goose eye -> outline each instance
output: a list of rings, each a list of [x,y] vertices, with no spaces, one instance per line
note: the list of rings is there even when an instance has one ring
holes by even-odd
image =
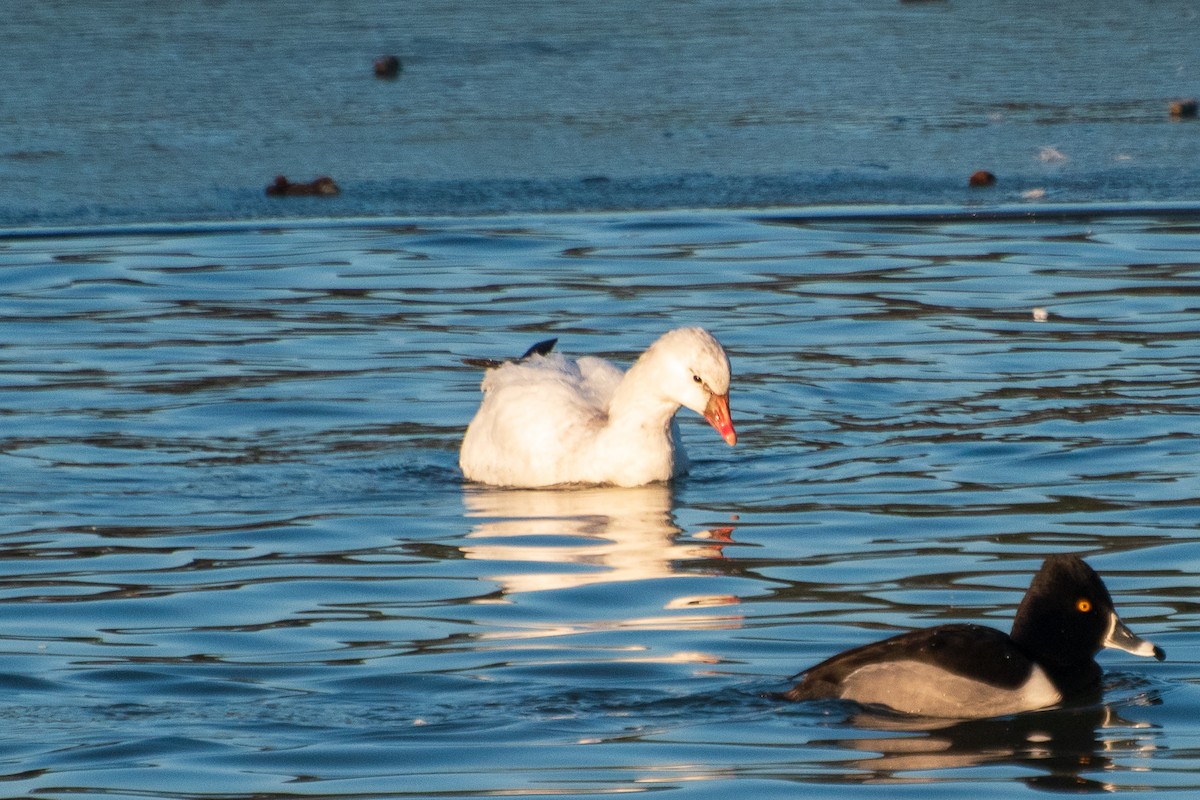
[[[703,382],[702,378],[698,375],[693,374],[693,378],[694,382],[698,384],[703,383]]]
[[[1081,598],[1076,603],[1077,610],[1083,613],[1091,612],[1092,607],[1091,602],[1085,598]]]

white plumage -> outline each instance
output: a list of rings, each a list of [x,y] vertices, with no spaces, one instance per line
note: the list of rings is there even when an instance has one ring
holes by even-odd
[[[727,355],[713,336],[701,328],[680,328],[664,334],[625,372],[603,359],[587,356],[573,362],[558,354],[535,354],[488,369],[482,382],[483,400],[465,435],[460,453],[460,465],[466,479],[499,486],[536,487],[575,483],[632,486],[667,480],[686,471],[686,459],[678,445],[673,416],[682,405],[704,416],[731,446],[737,442],[728,405],[730,370]]]

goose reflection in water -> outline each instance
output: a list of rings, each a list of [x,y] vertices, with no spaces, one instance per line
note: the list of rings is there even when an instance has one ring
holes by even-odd
[[[642,581],[691,574],[680,566],[687,561],[721,558],[724,545],[730,541],[728,527],[701,531],[682,541],[676,538],[683,533],[671,516],[671,491],[665,484],[630,488],[580,488],[557,490],[523,490],[470,487],[463,492],[467,518],[475,521],[467,537],[475,541],[460,548],[467,558],[509,563],[533,563],[560,568],[512,572],[489,577],[500,584],[505,594],[571,588],[610,582]],[[725,605],[737,602],[732,596],[679,597],[671,606]]]
[[[1118,763],[1159,747],[1153,740],[1156,726],[1123,718],[1122,713],[1133,716],[1137,706],[1158,705],[1162,701],[1152,689],[1118,703],[1095,703],[1019,714],[1007,717],[963,721],[925,719],[892,714],[863,712],[848,719],[856,731],[843,738],[813,741],[808,744],[871,753],[868,757],[837,763],[847,769],[841,780],[852,783],[909,783],[936,782],[943,778],[911,774],[986,765],[1013,765],[1037,771],[1021,780],[1031,788],[1057,792],[1090,793],[1132,788],[1114,783],[1119,773],[1138,770]],[[862,736],[866,730],[887,734],[880,736]],[[1113,784],[1102,779],[1105,773],[1113,773]]]

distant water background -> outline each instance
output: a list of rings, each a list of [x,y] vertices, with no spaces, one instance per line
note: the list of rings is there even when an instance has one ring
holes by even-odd
[[[1200,120],[1171,120],[1168,102],[1200,93],[1195,6],[1186,2],[527,3],[221,2],[9,3],[0,17],[0,632],[0,796],[256,800],[653,796],[668,798],[1023,798],[1061,792],[1191,798],[1200,787]],[[479,372],[462,359],[511,356],[552,335],[566,354],[601,354],[624,366],[665,329],[706,325],[730,351],[738,445],[730,449],[693,413],[678,417],[693,473],[669,486],[515,491],[464,484],[455,459],[478,398]],[[783,704],[766,696],[822,657],[903,630],[950,621],[1007,626],[1046,553],[1080,553],[1101,572],[1129,626],[1168,651],[1163,663],[1107,652],[1102,700],[974,724],[904,725],[840,703]],[[334,198],[266,198],[274,175],[335,178],[343,191]],[[376,80],[370,65],[387,52],[405,62],[398,80]],[[997,174],[993,188],[966,186],[978,168]]]
[[[1026,0],[919,2],[888,0],[809,2],[599,2],[518,0],[494,7],[454,0],[303,2],[74,3],[51,0],[6,8],[0,58],[0,182],[0,225],[252,218],[843,204],[990,204],[1021,201],[1022,193],[1043,189],[1046,202],[1175,202],[1200,197],[1200,123],[1169,120],[1170,100],[1200,94],[1200,49],[1194,45],[1200,9],[1188,0],[1045,3]],[[270,202],[262,190],[277,173],[299,181],[328,173],[344,191],[334,200]],[[400,56],[405,69],[396,81],[375,80],[371,62],[386,52]],[[966,178],[978,168],[995,172],[1000,183],[987,191],[967,191]]]

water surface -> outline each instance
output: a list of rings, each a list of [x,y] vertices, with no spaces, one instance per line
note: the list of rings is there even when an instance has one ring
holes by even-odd
[[[1191,216],[844,217],[716,211],[404,220],[391,223],[126,229],[0,239],[0,410],[0,685],[5,686],[0,764],[7,794],[187,797],[584,796],[664,790],[677,797],[1022,794],[1032,790],[1195,792],[1198,786],[1197,511],[1200,230]],[[693,473],[673,486],[528,492],[463,485],[455,448],[478,401],[478,372],[460,359],[511,355],[550,335],[569,353],[599,353],[625,364],[666,328],[705,324],[731,352],[739,445],[730,449],[695,415],[680,414]],[[1163,663],[1107,652],[1104,703],[931,730],[904,730],[839,705],[787,705],[762,697],[828,654],[905,629],[954,620],[1005,627],[1044,554],[1080,552],[1103,574],[1126,621],[1169,653]]]
[[[1092,0],[1050,5],[1032,0],[921,2],[838,0],[798,3],[762,0],[647,3],[636,0],[519,0],[488,6],[460,0],[386,0],[147,3],[126,0],[80,3],[47,0],[8,8],[0,57],[0,178],[9,189],[0,200],[0,225],[92,224],[171,220],[326,217],[874,203],[983,205],[1019,202],[1028,192],[1049,202],[1171,202],[1200,199],[1200,138],[1195,120],[1171,120],[1169,102],[1198,94],[1197,8],[1191,0]],[[300,182],[328,174],[343,188],[338,198],[267,199],[262,191],[278,173]],[[374,79],[371,62],[384,52],[400,55],[405,70],[394,82]],[[992,189],[968,190],[967,177],[984,168],[1000,178]]]

